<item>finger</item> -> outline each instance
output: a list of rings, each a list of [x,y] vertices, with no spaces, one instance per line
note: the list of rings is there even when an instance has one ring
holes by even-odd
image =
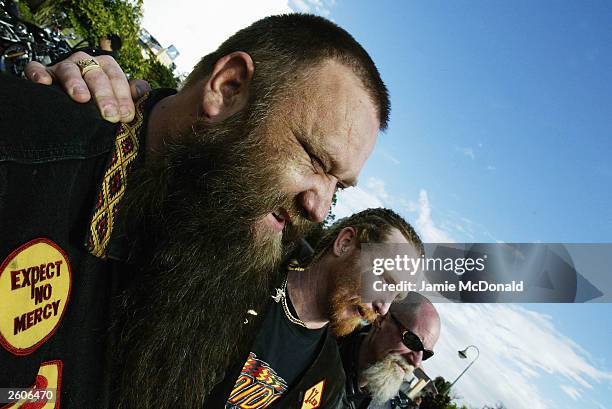
[[[133,100],[137,100],[143,96],[152,89],[150,85],[147,81],[135,79],[136,80],[130,80],[129,85],[130,83],[130,87],[131,95]]]
[[[25,70],[26,77],[31,81],[42,84],[47,85],[51,85],[53,81],[51,74],[47,71],[45,66],[40,63],[35,61],[31,61],[26,65]]]
[[[47,68],[51,73],[63,87],[73,100],[80,102],[88,102],[91,98],[89,91],[81,75],[80,70],[77,65],[72,62],[66,60]]]
[[[66,86],[71,82],[77,83],[85,89],[89,100],[92,94],[100,111],[105,119],[111,122],[115,122],[119,121],[119,115],[118,104],[115,98],[110,81],[101,67],[90,70],[82,76],[81,71],[76,64],[77,61],[93,58],[84,52],[79,51],[69,56],[65,61],[60,63],[53,67],[58,81]]]
[[[91,95],[87,86],[81,75],[81,71],[76,64],[76,61],[94,58],[81,50],[70,55],[65,59],[54,65],[47,68],[47,72],[67,91],[71,98],[78,102],[87,102],[91,99]]]
[[[84,79],[91,92],[102,115],[107,120],[114,123],[121,120],[118,101],[114,93],[111,82],[106,72],[100,67],[89,71],[84,74]]]
[[[135,108],[132,100],[130,87],[126,77],[115,59],[109,56],[101,56],[96,58],[109,80],[115,97],[118,103],[120,119],[121,122],[130,122],[134,119]],[[93,92],[95,98],[97,91],[88,83]],[[88,80],[88,76],[85,77],[86,83]]]

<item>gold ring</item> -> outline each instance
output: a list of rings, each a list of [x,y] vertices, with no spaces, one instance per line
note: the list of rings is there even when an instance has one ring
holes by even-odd
[[[89,71],[94,69],[101,68],[100,64],[94,59],[92,58],[88,58],[90,59],[85,59],[79,60],[75,62],[76,64],[79,68],[82,76],[83,76]]]

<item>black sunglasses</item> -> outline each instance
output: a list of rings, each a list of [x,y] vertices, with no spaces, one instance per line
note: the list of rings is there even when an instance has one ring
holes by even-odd
[[[389,313],[390,316],[396,324],[400,330],[403,344],[409,349],[416,352],[423,351],[422,362],[430,358],[434,355],[434,351],[425,349],[420,338],[414,333],[408,329],[404,327],[398,319],[391,313]]]

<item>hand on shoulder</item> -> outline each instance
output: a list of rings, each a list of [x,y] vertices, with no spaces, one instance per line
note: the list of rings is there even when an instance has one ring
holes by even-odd
[[[34,82],[47,85],[55,83],[61,85],[73,100],[82,103],[88,102],[93,97],[103,117],[110,122],[130,122],[134,119],[135,110],[133,102],[152,89],[146,81],[140,80],[131,80],[129,83],[123,71],[115,59],[109,55],[102,55],[94,57],[82,51],[77,51],[58,63],[47,67],[37,62],[30,62],[26,67],[25,72],[28,79]],[[87,62],[93,58],[94,62],[85,68],[79,66],[78,62]]]

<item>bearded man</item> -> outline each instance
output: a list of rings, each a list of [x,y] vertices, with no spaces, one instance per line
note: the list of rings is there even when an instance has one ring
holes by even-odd
[[[338,405],[344,390],[344,374],[335,337],[347,336],[363,322],[372,322],[378,314],[385,314],[397,292],[379,293],[376,298],[363,299],[363,286],[369,273],[361,269],[362,247],[366,244],[397,243],[413,249],[415,253],[422,250],[422,243],[410,225],[400,216],[388,209],[377,208],[365,210],[337,222],[327,229],[312,255],[300,265],[294,262],[289,263],[285,281],[277,290],[259,327],[259,331],[248,355],[233,366],[223,382],[216,387],[205,407],[246,408],[266,408],[273,404],[275,408],[316,407],[329,408]]]
[[[380,407],[398,395],[402,383],[412,379],[412,372],[420,366],[421,362],[433,357],[433,349],[439,337],[441,327],[439,314],[432,303],[425,297],[416,292],[409,292],[405,298],[392,304],[387,314],[376,319],[373,325],[352,334],[341,341],[342,358],[347,377],[346,390],[343,407],[354,409],[364,409],[370,407]]]
[[[121,407],[200,408],[216,383],[223,379],[225,368],[248,351],[257,329],[247,312],[262,311],[276,285],[279,263],[299,236],[326,217],[335,190],[353,184],[372,150],[378,130],[385,129],[390,108],[386,89],[371,58],[347,32],[321,17],[295,14],[265,18],[236,33],[197,65],[179,92],[158,89],[138,102],[133,123],[116,125],[103,121],[93,105],[77,105],[56,88],[5,78],[0,79],[0,257],[5,257],[0,269],[0,384],[9,387],[55,387],[63,408]],[[98,75],[95,62],[78,61],[83,77]]]

